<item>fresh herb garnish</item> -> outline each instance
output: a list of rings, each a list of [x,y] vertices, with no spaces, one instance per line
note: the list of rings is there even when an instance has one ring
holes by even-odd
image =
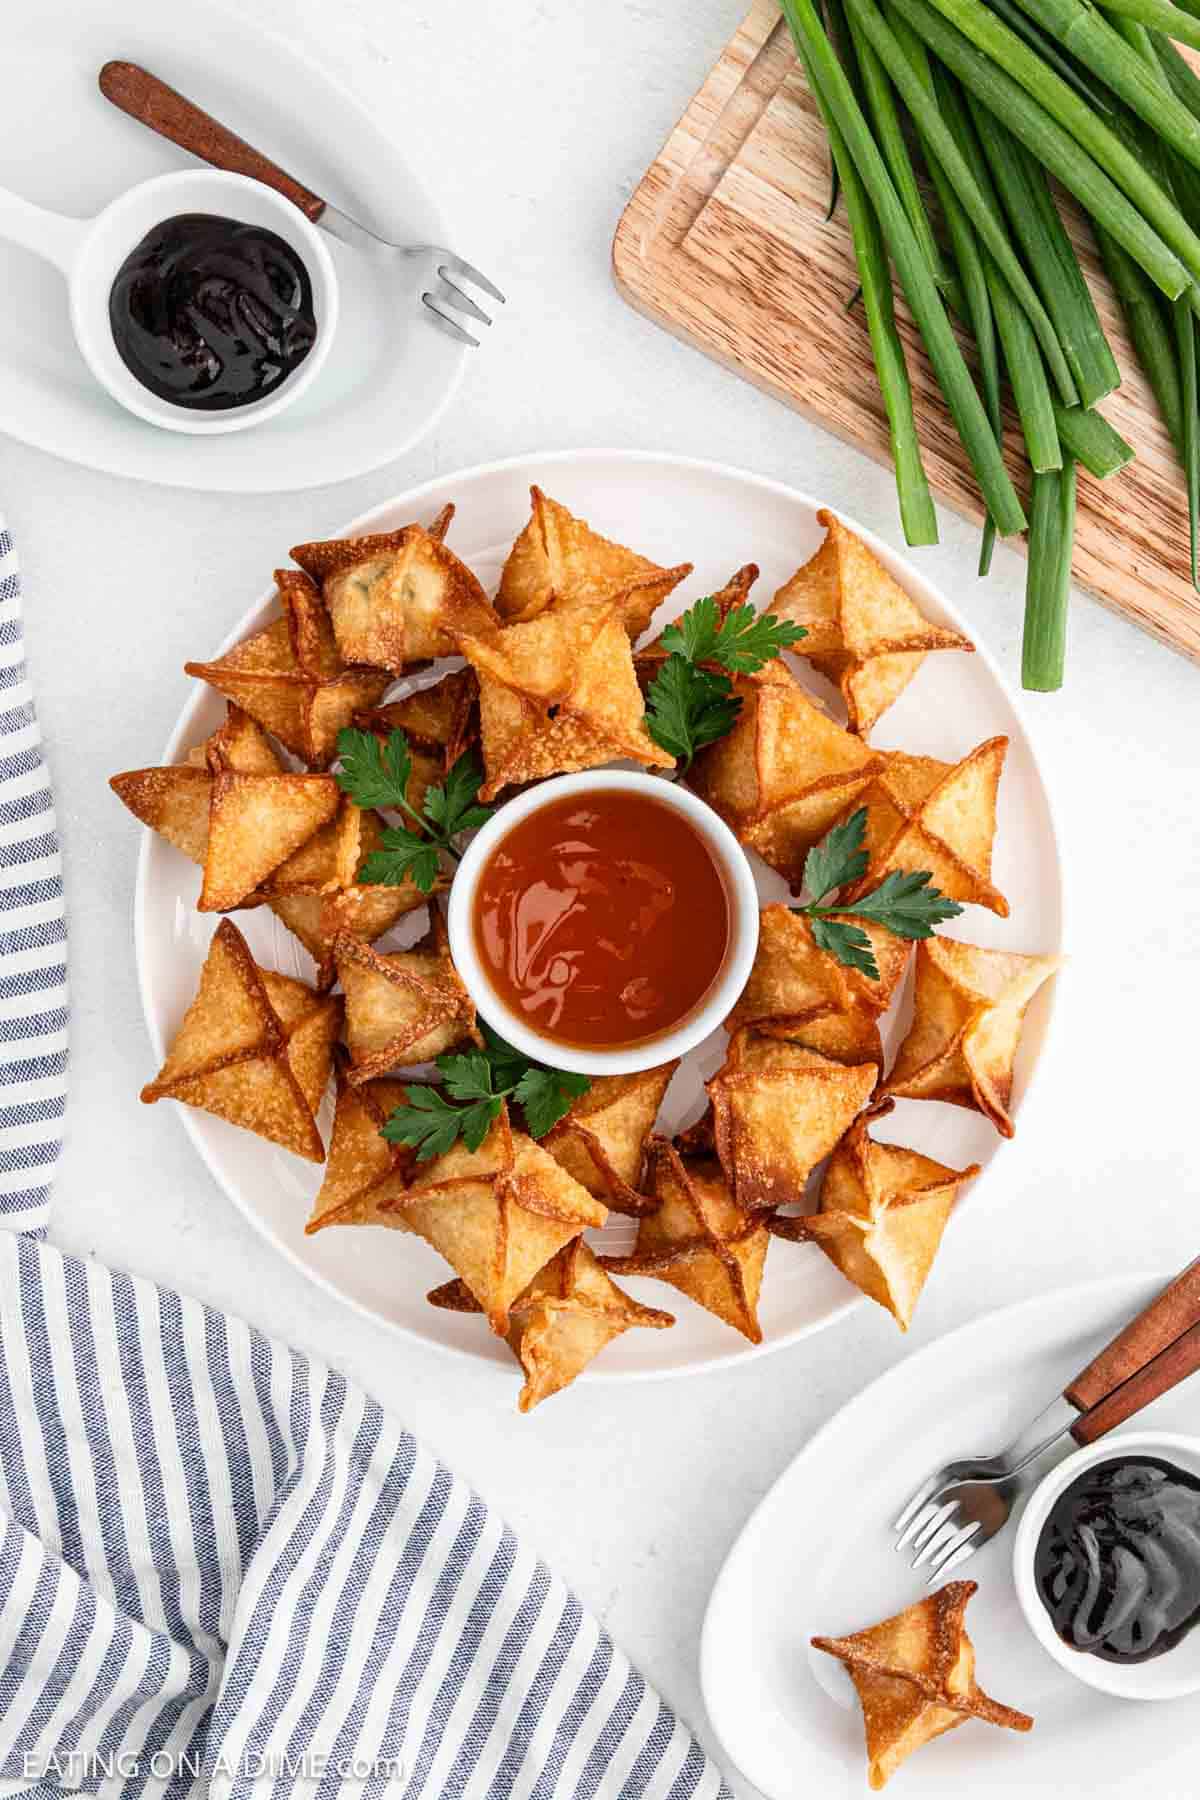
[[[697,750],[725,735],[736,721],[743,702],[734,692],[730,674],[752,674],[807,635],[804,627],[780,620],[773,614],[760,614],[748,603],[732,606],[723,616],[714,596],[702,598],[663,632],[661,642],[668,655],[647,692],[646,726],[654,741],[688,768]]]
[[[417,1147],[417,1161],[424,1162],[447,1152],[460,1137],[470,1152],[478,1151],[507,1098],[521,1105],[530,1135],[539,1140],[567,1113],[573,1100],[590,1090],[591,1080],[586,1076],[553,1069],[530,1060],[484,1025],[485,1046],[480,1050],[438,1057],[436,1065],[444,1078],[444,1089],[417,1085],[405,1089],[408,1105],[395,1109],[381,1130],[388,1141]]]
[[[863,806],[807,853],[802,880],[812,899],[792,910],[810,919],[813,940],[817,947],[833,955],[838,962],[878,981],[879,971],[869,936],[861,927],[847,922],[848,917],[863,918],[906,940],[932,937],[936,925],[960,914],[963,908],[933,886],[930,871],[890,871],[875,889],[848,905],[828,905],[840,889],[859,881],[867,871],[868,855],[863,846],[868,810]]]
[[[486,822],[492,810],[476,803],[484,773],[471,752],[465,752],[455,761],[443,783],[427,788],[420,813],[409,802],[407,792],[414,765],[404,732],[395,729],[384,743],[370,732],[347,727],[339,733],[338,745],[341,767],[335,776],[342,790],[361,808],[388,808],[406,813],[416,827],[387,827],[381,834],[381,847],[366,858],[357,880],[363,884],[399,886],[408,878],[424,893],[431,893],[438,877],[443,851],[459,861],[453,838]]]

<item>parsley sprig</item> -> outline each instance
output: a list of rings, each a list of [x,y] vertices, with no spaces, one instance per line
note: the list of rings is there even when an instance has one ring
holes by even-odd
[[[417,1147],[417,1160],[423,1163],[447,1152],[460,1137],[470,1152],[478,1151],[508,1098],[520,1104],[530,1135],[539,1140],[565,1115],[574,1099],[589,1091],[590,1077],[552,1069],[529,1059],[484,1025],[485,1047],[465,1054],[447,1054],[436,1059],[445,1087],[413,1086],[406,1088],[407,1106],[395,1109],[381,1130],[388,1141]]]
[[[387,808],[407,814],[416,829],[389,826],[381,833],[381,847],[366,858],[357,880],[364,884],[398,886],[410,878],[423,893],[431,893],[438,877],[443,851],[459,861],[453,838],[486,822],[493,809],[476,803],[484,772],[470,751],[462,754],[452,766],[443,783],[427,788],[420,813],[410,804],[407,794],[414,764],[404,732],[394,729],[384,743],[368,731],[345,727],[339,734],[338,745],[341,767],[335,776],[342,790],[361,808]]]
[[[749,602],[733,606],[723,614],[714,596],[703,597],[662,633],[661,644],[668,653],[662,667],[647,691],[646,726],[653,740],[688,768],[698,750],[724,736],[735,723],[743,702],[734,692],[730,674],[752,674],[807,635],[805,628],[756,611]]]
[[[857,809],[844,823],[836,826],[809,852],[804,865],[803,886],[813,898],[793,910],[809,919],[815,945],[833,955],[840,963],[878,981],[879,970],[869,936],[861,927],[847,922],[849,916],[863,918],[906,940],[932,937],[936,925],[960,914],[963,908],[933,886],[930,871],[890,871],[876,888],[848,905],[830,905],[839,890],[861,880],[868,867],[868,854],[863,845],[867,820],[867,808]]]

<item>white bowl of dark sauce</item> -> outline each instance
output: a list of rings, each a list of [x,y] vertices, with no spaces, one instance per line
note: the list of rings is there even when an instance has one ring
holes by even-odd
[[[272,190],[243,176],[208,170],[185,170],[129,188],[93,220],[73,220],[9,198],[0,226],[57,265],[68,278],[71,322],[78,346],[96,379],[124,408],[161,429],[211,436],[246,429],[275,416],[301,396],[320,374],[336,333],[339,291],[332,260],[321,235],[298,209]]]
[[[1014,1544],[1014,1577],[1021,1608],[1035,1637],[1062,1668],[1090,1686],[1122,1698],[1148,1700],[1180,1698],[1200,1690],[1200,1439],[1175,1433],[1142,1430],[1108,1437],[1066,1458],[1034,1490],[1021,1516]]]

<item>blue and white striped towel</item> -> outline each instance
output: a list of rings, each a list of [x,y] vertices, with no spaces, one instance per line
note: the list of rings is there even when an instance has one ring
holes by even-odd
[[[702,1749],[567,1590],[469,1489],[342,1377],[236,1321],[154,1285],[60,1253],[42,1240],[61,1133],[66,1061],[65,927],[52,802],[23,665],[19,585],[9,537],[0,534],[0,1034],[7,1066],[0,1066],[0,1209],[13,1231],[0,1233],[0,1796],[56,1797],[75,1790],[108,1798],[290,1795],[439,1800],[729,1800],[729,1791]]]

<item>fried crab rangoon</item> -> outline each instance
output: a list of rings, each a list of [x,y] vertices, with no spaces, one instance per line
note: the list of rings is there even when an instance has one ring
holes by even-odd
[[[863,1713],[870,1789],[880,1790],[904,1760],[923,1745],[972,1718],[1022,1732],[1032,1729],[1033,1718],[989,1698],[976,1682],[974,1649],[964,1624],[965,1609],[978,1584],[971,1581],[952,1581],[931,1595],[877,1625],[845,1637],[814,1637],[811,1644],[842,1662],[854,1683]]]
[[[481,1043],[474,1005],[450,957],[445,925],[435,907],[428,934],[412,949],[384,956],[348,932],[337,939],[333,950],[346,1001],[346,1041],[353,1064],[348,1077],[355,1086],[398,1067],[427,1062],[465,1042]]]
[[[535,1276],[571,1240],[604,1223],[608,1212],[530,1138],[512,1130],[504,1108],[477,1151],[471,1151],[460,1140],[446,1153],[416,1167],[403,1197],[392,1202],[402,1209],[405,1223],[425,1239],[456,1271],[498,1335],[508,1334],[511,1306]]]
[[[325,826],[339,810],[342,793],[331,775],[245,772],[229,757],[218,732],[208,745],[208,766],[212,777],[208,833],[198,911],[229,911],[245,903],[266,878]]]
[[[635,1214],[646,1211],[651,1203],[641,1189],[647,1145],[665,1093],[679,1061],[629,1075],[594,1077],[589,1090],[574,1100],[567,1112],[541,1140],[543,1148],[595,1197],[602,1200],[612,1210]]]
[[[783,665],[772,660],[757,675],[736,677],[733,686],[743,705],[733,729],[715,743],[699,751],[688,775],[688,784],[723,817],[741,841],[798,888],[806,855],[842,814],[852,809],[884,759],[822,712]]]
[[[336,757],[338,734],[359,710],[375,706],[392,678],[379,670],[347,667],[337,647],[328,613],[316,587],[306,574],[294,569],[276,571],[275,580],[284,616],[211,662],[186,662],[184,672],[203,680],[261,724],[312,769],[325,769]]]
[[[774,903],[761,909],[758,949],[746,987],[724,1025],[732,1032],[749,1025],[759,1034],[785,1039],[836,1061],[852,1065],[873,1062],[882,1071],[883,1052],[875,1014],[864,1005],[847,969],[813,943],[810,922],[783,903]]]
[[[596,766],[627,758],[648,767],[671,768],[675,760],[655,744],[645,728],[643,700],[618,605],[609,602],[564,610],[550,609],[531,619],[482,636],[462,635],[459,645],[479,677],[482,746],[486,777],[479,799],[489,802],[506,787]]]
[[[558,610],[616,600],[627,635],[634,640],[645,631],[657,606],[691,571],[691,563],[667,569],[593,531],[588,524],[535,486],[531,487],[531,517],[515,541],[504,566],[495,605],[502,616],[512,622],[528,620],[552,607]]]
[[[672,1314],[637,1304],[612,1281],[591,1250],[578,1236],[566,1245],[538,1274],[510,1308],[507,1341],[526,1374],[517,1407],[524,1414],[544,1400],[566,1388],[607,1345],[633,1327],[663,1329],[675,1324]],[[482,1310],[465,1284],[457,1279],[429,1293],[430,1303],[443,1309],[477,1313]]]
[[[319,1164],[326,1158],[315,1116],[330,1078],[333,1048],[343,1015],[341,998],[321,996],[303,983],[257,966],[238,928],[227,918],[216,928],[197,990],[158,1075],[141,1092],[144,1103],[171,1098],[210,1112]]]
[[[768,1221],[773,1236],[816,1243],[847,1279],[893,1315],[902,1331],[906,1330],[936,1255],[959,1188],[979,1173],[978,1164],[954,1171],[910,1149],[872,1140],[865,1118],[854,1123],[830,1156],[822,1181],[818,1213],[806,1216],[781,1216]]]
[[[1026,1011],[1035,994],[1059,967],[1062,959],[981,948],[937,936],[918,945],[913,1020],[882,1091],[901,1098],[941,1100],[983,1113],[1005,1138],[1015,1135],[1010,1113],[1014,1064]]]
[[[459,757],[477,743],[479,735],[479,687],[473,670],[469,666],[456,670],[398,700],[357,714],[354,725],[372,732],[385,743],[393,730],[403,730],[414,765],[407,792],[411,805],[419,811],[428,787],[439,784]]]
[[[659,1209],[640,1218],[634,1251],[626,1257],[602,1257],[603,1266],[615,1273],[652,1275],[677,1289],[755,1343],[763,1341],[756,1311],[769,1237],[762,1220],[738,1206],[718,1161],[712,1156],[685,1156],[664,1140],[651,1141],[651,1188]]]
[[[209,750],[220,744],[226,766],[249,773],[282,773],[282,766],[261,727],[239,708],[230,707],[226,720],[212,736],[189,752],[186,763],[128,771],[111,777],[109,785],[125,806],[144,824],[161,835],[193,862],[202,866],[207,853],[213,780],[208,763]]]
[[[940,650],[972,651],[974,646],[961,634],[929,622],[865,543],[823,508],[815,515],[827,532],[822,546],[775,595],[771,610],[782,619],[804,626],[808,635],[796,650],[841,690],[851,731],[864,736],[914,677],[928,652]]]
[[[289,553],[322,592],[340,654],[348,664],[386,670],[397,677],[413,665],[456,653],[458,632],[484,630],[495,623],[495,613],[476,577],[443,542],[454,508],[448,506],[428,530],[414,523],[394,532],[296,546]]]
[[[892,751],[856,803],[867,807],[864,844],[869,860],[867,874],[844,898],[850,900],[874,887],[893,870],[927,870],[940,893],[962,904],[978,904],[1004,918],[1009,914],[1008,902],[990,881],[998,789],[1009,741],[1001,735],[979,744],[956,764]]]
[[[875,1062],[850,1067],[793,1043],[741,1029],[731,1038],[725,1065],[707,1085],[712,1109],[713,1140],[718,1157],[740,1208],[752,1214],[802,1202],[811,1170],[831,1151],[872,1096],[879,1076]]]
[[[336,1107],[324,1178],[305,1229],[307,1235],[329,1226],[376,1224],[407,1231],[404,1215],[389,1204],[404,1192],[415,1161],[412,1148],[391,1142],[382,1135],[382,1127],[395,1109],[408,1104],[405,1083],[381,1079],[354,1086],[347,1080],[345,1052],[339,1049],[335,1058]]]

